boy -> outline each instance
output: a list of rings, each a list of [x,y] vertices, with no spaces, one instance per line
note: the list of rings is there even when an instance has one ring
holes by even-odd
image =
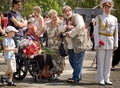
[[[16,48],[13,38],[15,34],[15,32],[18,32],[18,30],[17,30],[12,26],[8,26],[6,29],[7,36],[3,41],[4,58],[7,66],[7,70],[4,75],[4,78],[2,75],[1,77],[1,81],[4,85],[5,81],[5,77],[9,77],[8,78],[8,80],[7,85],[10,86],[16,86],[16,85],[13,81],[13,73],[16,72],[16,66],[15,53],[19,52],[18,51],[17,47],[16,49],[15,46]]]

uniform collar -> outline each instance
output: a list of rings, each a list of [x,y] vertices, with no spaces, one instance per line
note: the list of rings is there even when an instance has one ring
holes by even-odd
[[[103,13],[103,16],[108,17],[111,15],[109,14]]]

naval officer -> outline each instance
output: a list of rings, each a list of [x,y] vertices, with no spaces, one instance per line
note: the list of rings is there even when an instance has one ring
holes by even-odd
[[[94,27],[94,36],[95,44],[95,48],[97,52],[97,76],[99,84],[103,84],[101,85],[107,84],[112,85],[112,83],[109,78],[110,76],[110,72],[112,57],[113,50],[117,49],[118,45],[118,25],[117,18],[109,13],[111,12],[113,5],[114,7],[114,2],[111,0],[101,0],[100,5],[101,8],[103,12],[101,15],[96,16],[95,21],[96,19],[96,23]]]

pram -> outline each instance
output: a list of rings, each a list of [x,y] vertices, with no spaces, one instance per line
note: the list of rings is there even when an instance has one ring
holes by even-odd
[[[23,40],[22,43],[24,43],[24,44],[19,47],[19,52],[16,56],[17,60],[16,58],[17,68],[17,72],[14,73],[14,78],[17,80],[21,80],[25,78],[27,74],[28,70],[30,74],[33,78],[36,83],[38,79],[55,79],[57,72],[58,71],[55,71],[52,61],[52,56],[49,54],[43,53],[37,54],[39,53],[35,53],[35,52],[33,49],[34,53],[33,52],[30,56],[26,55],[24,51],[27,51],[23,48],[27,46],[27,47],[29,46],[25,43],[28,43],[30,44],[30,40]],[[48,71],[47,75],[43,73],[47,70],[48,70]],[[30,54],[29,51],[29,49],[26,53]],[[46,70],[43,69],[45,68]],[[34,48],[35,50],[35,47]]]

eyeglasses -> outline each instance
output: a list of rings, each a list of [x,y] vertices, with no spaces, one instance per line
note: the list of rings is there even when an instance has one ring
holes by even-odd
[[[109,6],[103,6],[103,8],[107,9],[111,9],[113,7]]]

